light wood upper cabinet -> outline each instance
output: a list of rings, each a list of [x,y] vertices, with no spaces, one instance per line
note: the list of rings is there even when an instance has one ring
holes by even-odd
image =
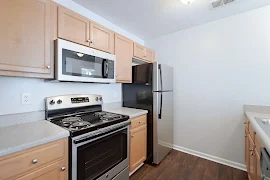
[[[50,13],[52,0],[2,0],[0,8],[0,20],[1,24],[0,33],[1,40],[0,45],[0,75],[15,76],[39,77],[46,78],[53,78],[53,72],[51,54],[51,17]]]
[[[146,52],[145,47],[136,43],[134,43],[134,57],[141,59],[145,59],[146,57]]]
[[[89,42],[90,38],[89,34],[90,32],[90,22],[87,18],[76,13],[66,8],[59,6],[58,7],[58,37],[76,43],[84,45],[89,46]]]
[[[130,143],[130,172],[131,172],[135,169],[142,163],[146,160],[146,125],[144,125],[142,126],[132,130],[130,130],[130,136],[131,138]]]
[[[154,52],[147,48],[143,46],[136,43],[134,43],[134,53],[133,55],[134,57],[144,61],[150,63],[154,62]]]
[[[103,51],[113,54],[114,54],[114,32],[104,27],[93,22],[91,22],[90,25],[90,47]]]
[[[149,62],[153,62],[154,60],[154,52],[149,49],[146,48],[145,53],[146,51],[146,60]]]
[[[115,46],[116,64],[116,81],[120,83],[132,83],[132,66],[133,48],[133,42],[130,40],[118,34],[115,34]]]

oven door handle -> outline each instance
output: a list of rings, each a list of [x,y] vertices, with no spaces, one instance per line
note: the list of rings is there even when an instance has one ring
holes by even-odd
[[[130,121],[125,123],[120,126],[113,128],[108,129],[101,131],[98,133],[93,134],[79,139],[73,141],[75,145],[76,144],[77,144],[87,141],[94,139],[97,139],[95,140],[102,138],[116,133],[124,129],[132,123]]]

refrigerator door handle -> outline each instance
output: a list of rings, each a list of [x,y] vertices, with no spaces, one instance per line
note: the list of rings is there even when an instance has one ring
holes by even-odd
[[[160,91],[163,91],[163,86],[162,77],[162,73],[161,64],[158,65],[158,66],[160,77],[159,75],[160,83],[160,87],[161,87]]]
[[[163,100],[163,96],[162,92],[158,93],[161,95],[160,103],[159,108],[160,106],[159,111],[158,118],[161,119],[162,119],[162,110]]]

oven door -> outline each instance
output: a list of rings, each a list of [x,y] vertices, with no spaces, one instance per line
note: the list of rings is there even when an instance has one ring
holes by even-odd
[[[86,135],[82,137],[73,140],[72,149],[72,180],[81,180],[104,179],[112,179],[128,167],[129,163],[129,148],[129,125],[124,127],[118,128],[115,130],[107,129],[106,132],[97,132],[97,135]],[[126,179],[128,180],[128,175]]]
[[[115,82],[115,56],[104,52],[98,51],[94,49],[73,43],[64,40],[58,39],[56,42],[57,49],[56,53],[56,76],[57,80],[64,81],[69,81],[92,82],[110,83]]]

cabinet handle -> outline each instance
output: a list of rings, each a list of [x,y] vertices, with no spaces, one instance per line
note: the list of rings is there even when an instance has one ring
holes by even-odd
[[[135,137],[133,136],[135,135],[131,135],[131,138]]]
[[[90,43],[91,43],[92,45],[93,41],[89,39],[89,40],[86,41]]]
[[[65,169],[67,168],[63,167],[62,166],[61,171],[65,171]]]
[[[38,159],[35,159],[31,161],[33,162],[31,163],[36,164],[38,161]]]
[[[253,149],[248,149],[251,151],[253,151]]]
[[[48,65],[45,67],[48,69],[52,68]]]
[[[246,124],[247,124],[247,122],[243,123]]]
[[[142,121],[139,121],[139,125],[141,122]]]
[[[247,135],[244,136],[247,137]]]

